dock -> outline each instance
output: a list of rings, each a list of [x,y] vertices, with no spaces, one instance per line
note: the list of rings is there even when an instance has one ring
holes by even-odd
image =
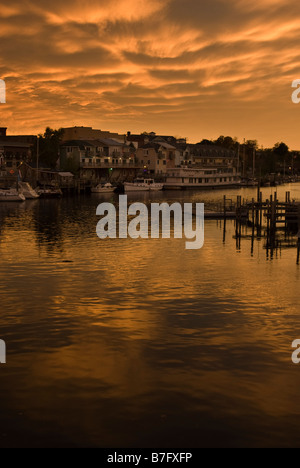
[[[224,195],[223,202],[215,205],[205,204],[205,219],[214,220],[224,220],[224,240],[226,233],[226,220],[235,220],[235,236],[237,249],[240,249],[242,239],[251,239],[252,253],[255,239],[264,239],[267,257],[273,258],[276,253],[282,249],[297,248],[297,264],[300,264],[300,202],[291,199],[290,191],[285,193],[285,201],[279,201],[276,193],[264,201],[261,193],[258,189],[257,199],[247,200],[242,200],[242,196],[237,196],[235,203]]]

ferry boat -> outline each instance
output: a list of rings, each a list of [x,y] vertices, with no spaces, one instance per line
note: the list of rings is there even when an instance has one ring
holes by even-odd
[[[213,189],[235,187],[240,187],[241,183],[241,178],[235,167],[230,167],[226,168],[222,167],[219,168],[215,166],[211,168],[206,167],[204,168],[174,168],[169,170],[166,177],[166,181],[164,185],[165,189],[173,190],[184,189]]]
[[[129,183],[125,182],[124,185],[124,189],[125,193],[129,192],[144,191],[159,191],[163,190],[164,186],[164,184],[155,182],[154,179],[136,179],[133,183]]]
[[[20,182],[18,183],[20,191],[20,192],[24,195],[26,199],[37,199],[39,198],[39,194],[33,189],[29,183],[25,182]]]
[[[10,189],[1,189],[0,192],[0,202],[24,202],[25,200],[25,196],[16,189],[12,188]]]
[[[112,184],[108,183],[104,184],[100,184],[93,188],[91,190],[92,193],[112,193],[117,189]]]

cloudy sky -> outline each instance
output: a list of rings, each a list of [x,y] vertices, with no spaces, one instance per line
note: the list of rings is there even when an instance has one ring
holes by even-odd
[[[8,126],[10,134],[40,132],[48,125],[57,128],[62,126],[85,125],[112,131],[127,132],[153,131],[187,137],[191,143],[204,138],[216,138],[221,134],[259,140],[260,145],[269,146],[283,139],[292,149],[300,149],[300,105],[291,103],[292,81],[300,77],[300,9],[297,0],[262,0],[255,2],[248,0],[14,0],[9,3],[0,0],[0,78],[5,79],[7,86],[7,105],[0,104],[0,125]]]

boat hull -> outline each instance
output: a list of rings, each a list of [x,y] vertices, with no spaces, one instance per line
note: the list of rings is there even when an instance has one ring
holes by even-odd
[[[34,190],[30,184],[26,182],[20,182],[19,185],[19,192],[23,194],[27,200],[28,199],[32,200],[34,199],[38,199],[39,197],[38,193]]]
[[[129,192],[145,192],[150,191],[149,187],[141,186],[136,186],[133,184],[124,184],[124,190],[126,193]]]
[[[205,190],[214,190],[230,188],[239,188],[242,186],[238,183],[234,184],[184,184],[177,184],[167,183],[163,186],[165,190],[200,190],[198,191]]]
[[[40,193],[39,196],[39,198],[44,199],[57,199],[62,198],[62,194],[60,193]]]
[[[40,196],[36,193],[27,191],[23,191],[23,195],[24,195],[26,199],[31,199],[29,200],[38,199]]]
[[[124,189],[125,193],[130,192],[143,192],[158,191],[162,191],[164,186],[162,185],[164,184],[158,184],[157,186],[149,185],[138,185],[127,183],[124,184]]]
[[[62,198],[63,194],[63,192],[59,189],[40,189],[38,192],[39,197],[43,199],[60,198]]]
[[[25,201],[25,197],[23,194],[19,193],[14,193],[7,191],[8,192],[1,191],[0,194],[0,202],[23,202]]]
[[[113,193],[115,190],[114,186],[113,188],[107,189],[96,189],[98,188],[91,189],[91,193]]]
[[[162,191],[164,187],[162,184],[161,186],[157,187],[151,187],[150,185],[150,191]]]

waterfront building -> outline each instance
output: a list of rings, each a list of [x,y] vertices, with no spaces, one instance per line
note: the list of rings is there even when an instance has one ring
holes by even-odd
[[[32,158],[33,151],[37,141],[37,137],[33,135],[7,135],[7,127],[0,127],[0,165],[1,173],[6,173],[12,175],[16,173],[22,162],[30,162]]]
[[[137,150],[136,155],[137,162],[150,174],[155,175],[165,175],[169,168],[175,167],[175,155],[176,147],[162,140],[155,139],[153,142],[146,144]]]
[[[108,139],[112,139],[124,145],[126,138],[125,134],[111,133],[113,132],[94,129],[91,127],[77,126],[72,127],[63,128],[63,142],[75,140],[87,140]]]
[[[136,158],[136,151],[134,145],[122,143],[113,139],[95,139],[93,140],[73,140],[63,142],[60,148],[60,168],[63,170],[70,170],[75,173],[79,174],[80,178],[92,181],[96,181],[102,178],[118,180],[122,178],[133,178],[141,167],[137,165]]]

